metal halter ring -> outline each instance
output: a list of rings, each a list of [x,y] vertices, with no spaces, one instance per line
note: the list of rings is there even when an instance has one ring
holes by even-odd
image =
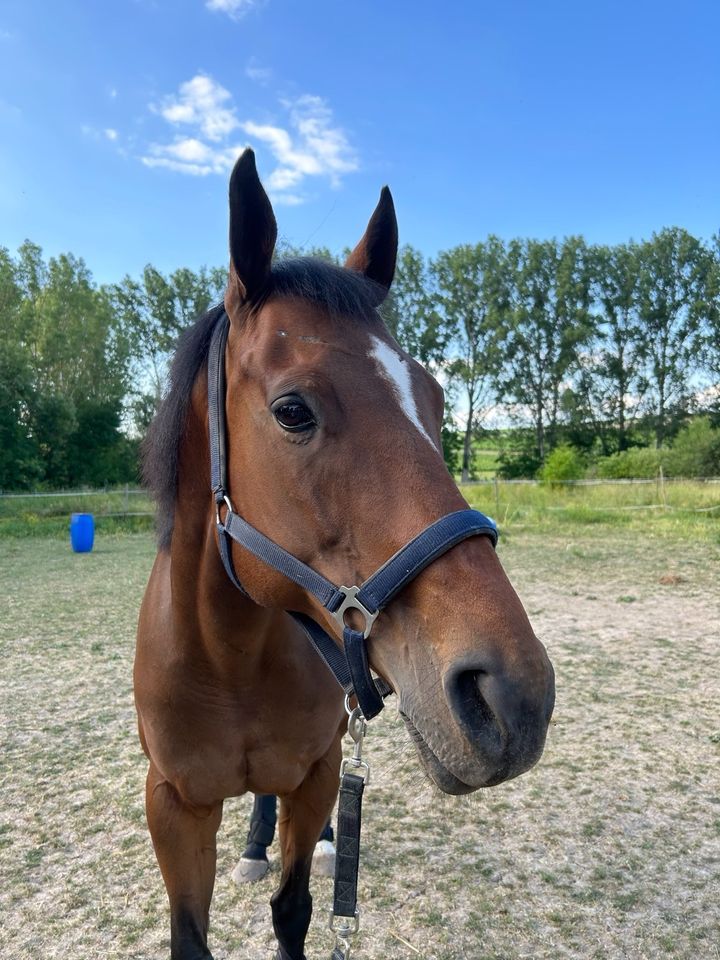
[[[362,602],[357,599],[357,594],[361,588],[356,586],[347,587],[343,585],[338,588],[344,595],[343,599],[337,609],[332,611],[332,615],[343,631],[346,626],[344,615],[347,610],[357,610],[364,618],[363,638],[367,639],[374,623],[380,611],[373,612],[369,611]]]
[[[233,513],[233,507],[231,501],[227,495],[223,495],[222,499],[227,507],[228,513]],[[216,522],[219,527],[222,523],[220,516],[220,507],[221,501],[216,501]],[[227,513],[226,518],[227,520]]]

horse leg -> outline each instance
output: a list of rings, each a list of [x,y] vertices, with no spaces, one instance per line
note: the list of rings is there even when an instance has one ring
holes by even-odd
[[[267,849],[273,841],[277,816],[276,811],[276,797],[272,795],[259,795],[255,795],[251,816],[246,848],[232,873],[232,878],[238,885],[258,880],[265,876],[269,868],[267,856]]]
[[[297,790],[280,800],[279,832],[282,857],[282,874],[280,886],[271,899],[273,924],[279,945],[275,960],[305,960],[303,949],[312,912],[312,898],[309,891],[309,877],[314,848],[320,834],[326,824],[338,791],[341,754],[339,738],[329,752],[312,770]]]
[[[157,858],[169,898],[171,915],[171,960],[213,960],[207,945],[210,905],[214,884],[216,865],[216,834],[221,822],[222,802],[206,807],[195,807],[183,802],[177,791],[151,764],[146,782],[146,807],[148,824]]]

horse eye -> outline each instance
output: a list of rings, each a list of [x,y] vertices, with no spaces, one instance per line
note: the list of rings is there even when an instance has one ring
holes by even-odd
[[[297,398],[287,397],[275,401],[271,408],[272,412],[280,426],[288,432],[300,432],[309,430],[315,426],[314,416],[305,404]]]

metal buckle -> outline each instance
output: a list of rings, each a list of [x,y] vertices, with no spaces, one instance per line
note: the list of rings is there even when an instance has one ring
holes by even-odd
[[[220,516],[220,503],[216,501],[216,522],[218,526],[224,526],[225,524],[221,521]],[[233,507],[231,501],[227,495],[223,495],[223,500],[227,507],[228,513],[233,513]],[[227,514],[226,517],[227,520]]]
[[[368,762],[362,759],[362,750],[364,738],[367,730],[367,723],[359,707],[349,711],[348,699],[346,696],[346,708],[349,714],[348,725],[348,734],[355,744],[352,757],[341,759],[340,778],[350,769],[353,774],[361,777],[367,786],[370,782],[370,767]]]
[[[356,934],[359,928],[359,912],[357,908],[353,918],[335,914],[331,908],[329,914],[329,928],[335,935],[336,939],[335,950],[341,949],[344,960],[349,960],[351,949],[350,938]]]
[[[338,937],[343,938],[354,935],[359,929],[359,910],[356,909],[353,917],[349,917],[336,914],[331,908],[329,911],[329,926],[330,930],[337,934]]]
[[[331,613],[343,631],[346,625],[344,615],[347,610],[356,610],[363,615],[365,622],[363,636],[366,640],[379,613],[379,610],[373,613],[366,608],[362,602],[357,599],[357,594],[361,588],[356,586],[347,587],[343,585],[338,588],[344,595],[342,602],[336,610]]]
[[[352,768],[350,772],[354,775],[361,777],[367,786],[370,782],[370,767],[367,761],[354,757],[342,759],[340,770],[340,778],[348,771],[348,768]]]

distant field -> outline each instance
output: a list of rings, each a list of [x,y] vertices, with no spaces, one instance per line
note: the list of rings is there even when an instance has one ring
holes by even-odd
[[[362,931],[353,956],[365,960],[718,960],[720,845],[720,679],[717,668],[720,643],[720,551],[715,520],[694,529],[648,510],[634,524],[552,522],[551,501],[546,518],[526,504],[509,510],[499,552],[556,667],[558,700],[545,755],[535,770],[513,782],[463,798],[442,797],[425,782],[391,699],[388,710],[370,725],[365,752],[373,767],[373,781],[366,793],[360,892]],[[95,552],[76,556],[60,538],[6,540],[0,551],[0,714],[4,754],[0,770],[0,954],[13,960],[159,960],[169,952],[166,899],[144,822],[143,795],[145,764],[137,741],[131,690],[131,662],[138,605],[155,550],[149,534],[114,536],[99,533]],[[216,960],[269,960],[274,945],[268,901],[278,877],[276,848],[272,873],[258,885],[238,890],[229,877],[246,835],[249,798],[228,801],[219,838],[219,868],[211,925],[211,943]],[[328,957],[331,945],[324,912],[331,898],[330,880],[314,881],[315,911],[306,953],[311,960]],[[492,493],[473,487],[483,508],[492,513]]]
[[[720,536],[720,482],[682,481],[605,482],[554,487],[531,483],[489,480],[461,486],[464,495],[471,505],[492,516],[506,532],[549,525],[598,524],[641,530],[651,529],[659,534],[690,535],[712,540]],[[151,529],[153,504],[145,490],[122,490],[35,496],[0,497],[0,537],[53,536],[67,538],[70,513],[89,512],[95,514],[97,531],[105,533],[146,531]]]
[[[651,531],[658,535],[697,537],[717,542],[720,537],[720,482],[689,481],[608,482],[558,486],[547,486],[535,483],[489,482],[461,486],[463,494],[472,506],[492,516],[507,533],[518,530],[589,525],[620,527],[640,533]]]
[[[149,530],[152,526],[153,503],[145,490],[120,488],[115,490],[0,496],[0,537],[67,536],[71,512],[91,513],[95,516],[96,530],[107,533]]]
[[[474,448],[473,453],[473,468],[478,477],[487,479],[493,477],[497,471],[498,467],[498,458],[499,450],[496,448]]]

